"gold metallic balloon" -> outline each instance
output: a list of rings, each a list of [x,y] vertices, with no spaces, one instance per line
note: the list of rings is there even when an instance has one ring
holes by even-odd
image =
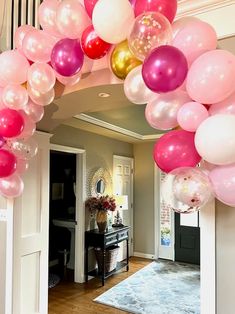
[[[124,80],[129,72],[133,69],[143,63],[135,57],[130,50],[128,44],[127,40],[118,44],[114,49],[111,55],[110,64],[111,62],[111,68],[114,74],[119,78],[123,80]]]

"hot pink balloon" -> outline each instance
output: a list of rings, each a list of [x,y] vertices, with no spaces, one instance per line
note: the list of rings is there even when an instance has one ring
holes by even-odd
[[[224,166],[219,166],[215,168],[209,173],[209,177],[212,183],[215,195],[220,201],[230,206],[234,207],[235,205],[235,195],[234,190],[235,192],[235,164],[230,164],[232,165]]]
[[[94,7],[98,0],[84,0],[84,4],[86,11],[90,18],[92,18],[92,15]]]
[[[218,103],[214,104],[211,105],[209,109],[209,113],[210,115],[221,114],[231,114],[235,115],[235,92],[229,96],[229,97]]]
[[[23,51],[26,57],[30,60],[34,62],[42,62],[46,63],[50,61],[51,52],[56,42],[56,39],[44,31],[42,30],[32,30],[34,31],[29,31],[25,36],[23,42]]]
[[[18,174],[22,174],[26,172],[28,170],[29,166],[29,162],[26,160],[18,158],[17,161],[16,171]]]
[[[24,120],[24,128],[22,132],[18,137],[18,138],[22,138],[27,139],[33,135],[36,129],[36,125],[34,121],[30,119],[30,118],[24,111],[20,111],[20,113]]]
[[[76,74],[72,76],[68,77],[60,75],[57,73],[56,72],[56,77],[59,82],[66,86],[72,86],[76,84],[80,81],[82,73],[81,72],[81,71]]]
[[[0,149],[0,178],[8,177],[9,176],[15,172],[16,168],[16,158],[13,153],[12,153],[5,149]]]
[[[197,153],[194,142],[194,133],[189,132],[182,130],[177,130],[175,131],[171,131],[163,135],[156,143],[154,147],[154,159],[157,165],[162,171],[167,173],[177,168],[182,167],[194,167],[201,161],[201,156]]]
[[[22,117],[18,111],[7,108],[5,109],[0,110],[0,118],[1,116],[0,123],[0,135],[7,138],[15,137],[19,135],[22,131],[24,127],[24,121]]]
[[[18,50],[22,51],[22,46],[24,38],[29,31],[32,31],[36,29],[33,26],[29,25],[23,25],[17,28],[15,33],[14,38],[15,45]]]
[[[37,90],[41,93],[45,93],[52,89],[54,87],[56,79],[54,71],[51,66],[45,63],[41,63],[35,62],[37,63],[32,64],[29,69],[28,72],[28,82],[32,87],[33,89]]]
[[[6,178],[0,179],[0,194],[8,198],[14,198],[18,197],[23,193],[24,185],[24,184],[21,178],[18,173],[14,173],[14,174]]]
[[[0,148],[1,148],[5,145],[6,141],[4,138],[5,137],[0,136]]]
[[[39,122],[42,118],[44,114],[44,107],[35,103],[30,99],[28,103],[25,107],[24,110],[27,115],[35,122]]]
[[[24,108],[28,101],[28,94],[25,88],[20,85],[13,84],[15,85],[8,85],[3,89],[2,94],[2,99],[5,106],[11,109],[17,110],[22,109]]]
[[[17,51],[12,50],[10,51],[6,51],[0,54],[0,80],[4,87],[5,86],[9,84],[20,84],[24,83],[27,79],[27,72],[29,68],[29,63],[25,57]]]
[[[195,132],[199,126],[209,115],[207,109],[202,104],[195,102],[188,102],[183,105],[179,110],[177,115],[177,119],[180,127],[185,130],[191,132]]]
[[[177,48],[168,45],[164,45],[154,49],[151,52],[146,58],[143,64],[142,73],[144,81],[148,88],[157,93],[164,93],[172,91],[176,89],[182,85],[186,77],[188,70],[187,60],[182,52]]]
[[[231,95],[235,90],[235,85],[233,81],[235,76],[235,56],[231,53],[227,51],[223,50],[213,50],[203,54],[194,61],[190,68],[188,73],[186,86],[189,96],[194,100],[200,103],[207,104],[211,104],[216,103],[222,101]]]
[[[31,100],[36,104],[42,106],[46,106],[50,104],[54,99],[55,97],[55,93],[54,88],[53,88],[46,93],[41,93],[38,91],[34,89],[28,84],[27,87],[28,93]]]
[[[166,0],[136,0],[135,5],[135,16],[137,16],[144,12],[158,12],[165,16],[169,21],[170,23],[173,21],[176,14],[177,8],[177,1],[175,0],[170,0],[172,1]]]

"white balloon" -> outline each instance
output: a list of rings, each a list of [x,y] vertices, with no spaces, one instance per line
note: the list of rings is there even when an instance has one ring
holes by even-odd
[[[124,91],[126,96],[132,103],[139,104],[145,104],[152,99],[157,96],[157,94],[151,91],[145,84],[143,80],[142,73],[142,65],[140,65],[132,70],[127,76],[124,82]]]
[[[230,164],[235,162],[235,115],[218,114],[208,118],[201,123],[196,132],[195,139],[195,145],[198,152],[207,162],[217,165],[225,165]]]
[[[134,12],[130,3],[128,0],[99,0],[96,4],[93,11],[92,20],[93,25],[96,32],[100,38],[109,43],[116,44],[126,39],[129,34],[130,29],[134,21]]]

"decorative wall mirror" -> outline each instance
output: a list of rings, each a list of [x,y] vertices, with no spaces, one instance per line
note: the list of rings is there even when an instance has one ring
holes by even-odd
[[[90,181],[88,185],[88,189],[87,194],[91,196],[96,196],[103,195],[112,194],[112,179],[110,174],[108,170],[104,168],[99,168],[99,169],[95,171],[91,177]]]

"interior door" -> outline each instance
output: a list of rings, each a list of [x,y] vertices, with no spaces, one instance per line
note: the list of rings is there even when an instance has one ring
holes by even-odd
[[[45,314],[48,310],[48,249],[49,195],[49,138],[48,134],[39,133],[34,136],[39,146],[38,154],[34,158],[30,160],[30,167],[23,177],[25,188],[22,196],[15,201],[14,210],[14,217],[13,276],[13,314]]]
[[[191,263],[200,265],[200,237],[199,216],[199,212],[189,214],[179,214],[175,213],[175,260],[177,261]]]
[[[113,158],[113,195],[128,195],[128,210],[121,210],[119,211],[123,220],[124,225],[130,226],[130,232],[129,239],[130,237],[129,245],[129,249],[130,255],[133,255],[133,160],[134,159],[115,155]],[[123,260],[126,256],[126,242],[124,243],[120,243],[120,248],[121,246],[120,253],[118,259]]]

